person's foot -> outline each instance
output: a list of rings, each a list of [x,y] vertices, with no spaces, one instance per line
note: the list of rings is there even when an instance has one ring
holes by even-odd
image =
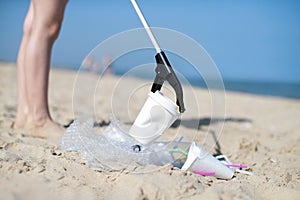
[[[58,123],[51,121],[53,120],[48,120],[42,125],[37,126],[30,124],[32,125],[27,124],[29,125],[25,128],[29,131],[27,131],[27,135],[34,137],[35,137],[57,140],[61,138],[63,131],[64,133],[64,128],[60,125]]]
[[[64,128],[60,125],[58,123],[54,122],[50,119],[44,120],[44,122],[37,125],[37,124],[32,122],[28,122],[28,120],[22,121],[18,119],[17,118],[14,124],[13,123],[13,128],[16,130],[21,131],[27,136],[41,138],[48,139],[52,141],[57,141],[61,138],[63,131],[64,133]]]

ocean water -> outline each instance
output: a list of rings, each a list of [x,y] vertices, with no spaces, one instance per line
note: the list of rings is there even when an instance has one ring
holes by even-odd
[[[296,99],[300,100],[300,82],[285,82],[265,81],[243,80],[231,80],[225,79],[221,81],[223,81],[225,89],[225,91],[231,91],[259,95],[270,97],[279,97],[283,98]],[[207,85],[203,79],[199,77],[197,78],[189,76],[185,76],[186,81],[194,87],[198,87],[200,88],[207,89]],[[155,76],[154,68],[152,69],[148,69],[146,73],[140,72],[141,71],[128,75],[135,77],[145,79],[145,81],[153,81]],[[124,71],[124,69],[119,68],[116,67],[113,73],[117,76],[122,76],[127,75],[128,71]],[[180,82],[184,85],[186,82]],[[219,89],[218,87],[214,89]]]
[[[216,67],[219,71],[226,91],[233,91],[237,92],[254,94],[272,97],[281,97],[293,99],[300,99],[300,81],[292,81],[265,80],[253,80],[244,78],[240,79],[224,77],[221,72],[219,66],[215,65],[211,65],[208,67]],[[155,69],[156,65],[154,62],[154,57],[155,53],[153,49],[149,49],[145,50],[132,52],[120,57],[113,61],[112,66],[112,70],[116,76],[131,76],[141,78],[147,80],[147,82],[154,80],[155,74]],[[202,70],[196,68],[188,62],[180,57],[169,52],[165,52],[168,58],[178,77],[182,80],[181,83],[184,84],[186,83],[193,86],[202,88],[207,89],[207,86],[205,82],[203,77],[197,72]],[[221,89],[219,88],[213,88],[216,89]]]
[[[300,99],[300,83],[275,82],[271,82],[269,81],[265,82],[261,81],[249,81],[229,80],[224,80],[224,84],[226,92],[227,91],[233,91],[238,92],[247,93],[272,97],[281,97],[295,99]],[[206,88],[204,82],[198,81],[193,81],[192,79],[191,84],[197,87]]]
[[[241,79],[231,78],[224,77],[220,71],[219,66],[215,65],[208,67],[216,67],[219,71],[226,91],[232,91],[251,94],[260,95],[271,97],[280,97],[294,99],[300,99],[300,81],[292,81],[264,80],[251,80],[245,78]],[[129,53],[116,59],[112,64],[112,70],[116,76],[131,76],[141,78],[148,82],[150,81],[154,81],[156,64],[154,62],[154,58],[155,52],[150,49],[147,50],[137,51]],[[207,86],[205,82],[203,77],[197,72],[202,69],[198,69],[180,57],[173,54],[169,52],[165,52],[170,62],[182,84],[188,84],[193,86],[202,88],[207,89]],[[221,89],[219,88],[213,88],[216,89]]]

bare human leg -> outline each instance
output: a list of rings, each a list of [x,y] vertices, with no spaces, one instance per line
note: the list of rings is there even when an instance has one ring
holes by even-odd
[[[31,3],[26,17],[24,22],[23,29],[23,35],[22,40],[20,46],[17,62],[17,66],[18,92],[18,103],[17,114],[16,119],[14,124],[14,128],[19,129],[24,129],[27,120],[28,110],[28,102],[26,92],[25,72],[24,65],[24,56],[26,49],[27,44],[30,37],[32,24],[33,16],[33,8],[32,3]]]
[[[65,7],[67,3],[67,0],[32,0],[30,8],[24,24],[24,35],[22,41],[18,61],[18,111],[15,126],[24,129],[26,133],[32,136],[38,137],[55,139],[60,137],[63,130],[61,126],[60,126],[51,119],[48,106],[48,84],[50,64],[51,52],[53,44],[58,36],[63,19]],[[26,30],[28,34],[25,34]]]

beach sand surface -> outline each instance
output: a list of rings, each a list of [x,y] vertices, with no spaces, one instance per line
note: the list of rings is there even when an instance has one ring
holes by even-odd
[[[16,64],[0,63],[0,195],[0,199],[149,199],[269,199],[300,199],[300,101],[281,98],[275,98],[230,92],[226,92],[226,98],[223,99],[220,90],[213,93],[203,89],[184,86],[184,95],[187,111],[183,114],[180,125],[176,128],[171,128],[158,140],[163,141],[175,140],[184,135],[184,141],[195,141],[211,153],[215,153],[215,139],[217,139],[220,150],[234,163],[239,163],[249,166],[254,175],[250,176],[236,172],[232,180],[221,180],[209,176],[205,177],[181,170],[170,165],[159,167],[152,166],[130,167],[122,171],[114,172],[93,171],[84,162],[78,153],[63,151],[60,146],[43,139],[27,137],[22,131],[15,131],[11,127],[16,114],[17,102],[17,91]],[[102,77],[98,75],[85,72],[78,73],[59,69],[51,69],[49,96],[50,109],[54,120],[65,125],[70,123],[74,119],[81,116],[93,116],[96,122],[108,122],[110,113],[123,123],[130,127],[146,99],[151,83],[150,81],[129,77],[119,77],[108,75]],[[172,89],[166,84],[163,91],[173,99]],[[96,129],[101,133],[106,126]]]

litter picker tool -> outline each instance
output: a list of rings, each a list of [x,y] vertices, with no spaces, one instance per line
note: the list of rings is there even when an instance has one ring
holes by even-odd
[[[164,81],[167,81],[172,87],[175,91],[177,100],[176,103],[178,105],[180,114],[181,112],[182,114],[185,110],[183,99],[183,92],[182,87],[180,83],[165,54],[161,49],[158,44],[158,43],[141,11],[138,5],[135,0],[131,0],[131,2],[139,18],[143,25],[145,30],[151,41],[155,49],[157,54],[155,56],[156,61],[157,65],[156,70],[155,68],[156,76],[154,82],[152,85],[151,92],[155,93],[157,90],[160,91]]]

